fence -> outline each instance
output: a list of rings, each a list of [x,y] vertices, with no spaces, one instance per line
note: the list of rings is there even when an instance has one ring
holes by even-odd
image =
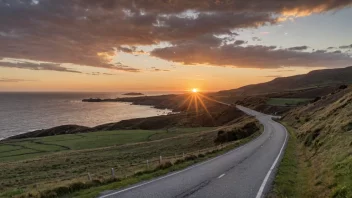
[[[111,173],[107,176],[105,171],[105,175],[100,174],[102,173],[96,174],[92,174],[91,172],[87,173],[88,178],[87,176],[88,181],[91,181],[99,179],[123,178],[129,177],[135,175],[136,173],[151,170],[153,170],[164,163],[167,162],[175,163],[178,160],[183,160],[190,156],[195,156],[204,155],[210,152],[219,151],[231,145],[236,144],[236,142],[233,142],[229,143],[223,144],[216,146],[207,148],[191,152],[184,152],[180,154],[175,153],[174,155],[168,156],[164,156],[160,155],[159,157],[149,159],[135,163],[131,164],[127,167],[121,167],[117,170],[116,167],[111,167],[107,172]],[[120,171],[120,175],[116,172]],[[129,171],[126,170],[128,169]]]

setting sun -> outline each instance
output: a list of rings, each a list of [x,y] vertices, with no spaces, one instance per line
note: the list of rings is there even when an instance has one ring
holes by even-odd
[[[194,88],[192,90],[193,93],[197,93],[198,91],[198,89]]]

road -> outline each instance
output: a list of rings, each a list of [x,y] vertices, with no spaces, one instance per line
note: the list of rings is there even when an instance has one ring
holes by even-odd
[[[101,194],[100,198],[158,198],[179,198],[183,197],[192,198],[212,198],[216,197],[247,198],[258,198],[263,197],[270,189],[275,173],[275,168],[279,163],[284,151],[288,136],[286,129],[280,124],[272,120],[272,116],[266,115],[241,106],[236,107],[248,114],[256,117],[264,125],[264,131],[260,136],[250,142],[227,153],[199,164],[197,164],[181,171],[171,173],[165,176],[131,186],[120,190],[104,192]]]

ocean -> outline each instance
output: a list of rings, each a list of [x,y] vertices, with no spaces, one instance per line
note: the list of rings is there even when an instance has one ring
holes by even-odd
[[[85,103],[80,101],[85,98],[111,98],[122,97],[122,93],[0,93],[0,139],[34,130],[45,129],[61,125],[73,124],[91,127],[98,125],[134,118],[148,117],[170,113],[170,110],[161,110],[146,106],[132,105],[128,103],[112,102],[114,103]],[[159,95],[165,93],[150,93],[149,95]]]

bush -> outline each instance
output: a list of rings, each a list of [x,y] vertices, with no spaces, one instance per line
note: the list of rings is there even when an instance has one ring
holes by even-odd
[[[64,195],[70,193],[70,191],[69,187],[63,186],[55,188],[53,190],[51,190],[57,194],[57,196]]]
[[[260,129],[259,128],[255,122],[251,122],[246,124],[242,127],[240,128],[235,128],[230,131],[224,132],[226,131],[219,131],[218,134],[217,138],[215,139],[215,143],[222,143],[234,141],[246,138],[250,136]]]
[[[203,154],[199,154],[198,157],[200,158],[204,158],[206,156]]]
[[[339,89],[345,89],[349,87],[346,85],[341,85],[340,84]]]
[[[197,156],[193,155],[190,155],[185,157],[185,161],[189,161],[197,159]]]
[[[74,182],[76,183],[72,183],[69,187],[71,192],[77,191],[83,189],[87,188],[86,187],[86,186],[87,185],[82,182]]]
[[[179,159],[177,160],[176,161],[174,164],[180,164],[186,161],[183,159]]]
[[[166,161],[156,167],[156,170],[161,169],[166,169],[174,165],[169,161]]]

